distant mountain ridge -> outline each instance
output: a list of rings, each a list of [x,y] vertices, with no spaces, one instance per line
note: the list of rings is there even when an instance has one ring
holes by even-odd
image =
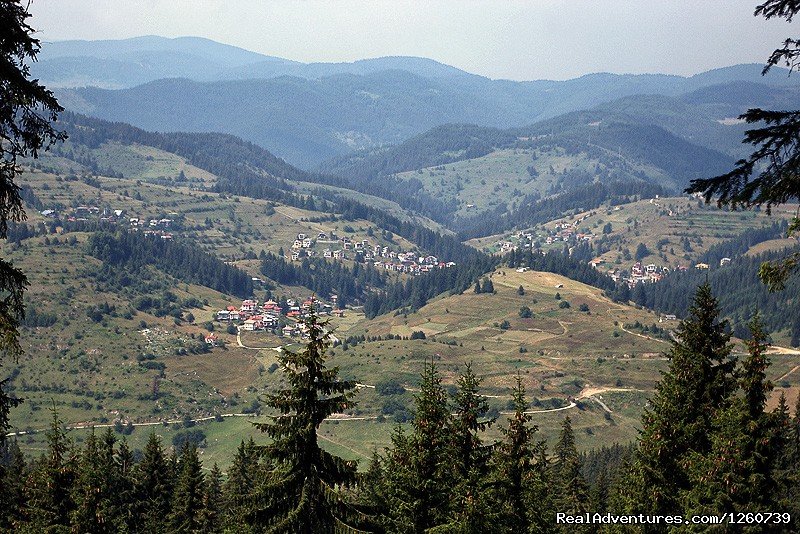
[[[570,86],[569,93],[580,92],[587,87],[603,84],[618,93],[626,86],[638,93],[651,92],[674,94],[691,91],[701,87],[738,80],[757,81],[771,85],[797,85],[785,69],[774,69],[765,77],[761,77],[761,65],[745,64],[715,69],[688,77],[660,74],[625,74],[595,73],[564,81],[540,80],[515,82],[504,80],[493,80],[423,57],[391,56],[333,63],[314,62],[306,63],[263,54],[204,38],[191,36],[172,38],[156,36],[143,36],[117,40],[77,40],[45,42],[32,69],[35,76],[51,87],[78,87],[89,86],[118,89],[131,87],[163,78],[186,78],[198,81],[217,81],[243,79],[265,79],[288,76],[311,79],[340,74],[364,75],[389,70],[402,70],[427,78],[469,78],[473,83],[502,82],[506,85],[524,84],[534,90],[549,91],[560,86]]]
[[[98,87],[108,89],[128,88],[165,78],[185,78],[197,81],[212,81],[266,79],[287,76],[311,79],[340,74],[364,75],[387,70],[402,70],[421,76],[434,78],[455,77],[479,77],[453,67],[425,58],[402,56],[385,57],[337,63],[306,63],[265,55],[198,37],[167,38],[155,36],[144,36],[129,39],[89,41],[81,40],[48,42],[44,43],[37,62],[32,67],[33,74],[50,87]]]
[[[731,141],[742,128],[734,124],[722,125],[714,122],[734,117],[753,103],[769,101],[798,102],[799,81],[779,68],[762,78],[760,65],[737,65],[686,77],[659,74],[625,75],[597,73],[566,81],[527,81],[493,80],[424,58],[392,57],[360,60],[350,63],[303,63],[267,56],[200,38],[144,37],[118,41],[75,41],[45,44],[33,73],[55,89],[62,103],[71,110],[156,131],[224,132],[252,141],[295,165],[311,170],[323,161],[363,150],[395,145],[443,124],[457,123],[504,129],[522,127],[576,111],[627,103],[638,110],[613,109],[615,114],[636,115],[635,122],[647,122],[648,100],[675,98],[684,108],[701,109],[701,114],[685,116],[687,124],[681,131],[664,116],[654,123],[694,143],[706,144],[699,136],[714,129],[709,148],[730,153]],[[93,86],[69,90],[67,85]]]

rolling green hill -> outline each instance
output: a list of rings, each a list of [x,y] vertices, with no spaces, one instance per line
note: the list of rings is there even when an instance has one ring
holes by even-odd
[[[541,198],[562,203],[562,211],[598,205],[587,185],[594,183],[643,182],[662,188],[661,194],[680,192],[691,179],[725,172],[748,148],[740,142],[746,126],[735,117],[752,106],[784,108],[800,104],[798,89],[737,81],[697,89],[684,95],[634,95],[603,104],[589,110],[572,112],[522,128],[502,130],[471,125],[443,125],[416,136],[399,145],[350,154],[324,162],[319,169],[345,178],[349,187],[367,190],[432,216],[466,236],[484,235],[487,230],[509,229],[547,219],[532,220],[530,215],[547,208],[537,205]],[[564,193],[572,194],[573,200],[567,200]]]

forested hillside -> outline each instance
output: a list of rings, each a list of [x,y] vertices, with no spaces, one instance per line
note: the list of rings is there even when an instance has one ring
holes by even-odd
[[[745,336],[747,322],[756,312],[760,313],[769,332],[788,331],[792,348],[800,347],[800,303],[797,298],[800,293],[800,282],[795,278],[790,281],[785,291],[775,293],[768,290],[758,277],[759,268],[763,262],[776,260],[789,252],[798,250],[796,246],[789,250],[769,252],[752,256],[746,256],[732,247],[720,245],[720,253],[713,249],[706,254],[710,262],[724,254],[730,254],[731,264],[719,267],[719,258],[708,272],[694,269],[683,272],[672,273],[657,284],[640,284],[631,293],[631,299],[636,303],[661,312],[685,316],[690,304],[689,294],[693,288],[707,280],[719,298],[722,313],[730,319],[734,333],[738,336]]]

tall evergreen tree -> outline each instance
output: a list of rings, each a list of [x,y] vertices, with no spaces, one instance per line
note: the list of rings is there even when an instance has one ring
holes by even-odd
[[[164,453],[160,438],[152,432],[144,449],[142,458],[134,471],[134,491],[136,502],[134,517],[135,530],[150,532],[163,532],[166,526],[166,520],[170,511],[170,505],[173,483],[173,471]]]
[[[0,531],[12,531],[12,526],[23,519],[22,512],[25,506],[25,495],[24,491],[27,467],[24,455],[15,440],[0,444],[0,487],[3,491],[0,491]]]
[[[223,498],[225,513],[223,522],[226,529],[239,532],[243,531],[246,527],[245,522],[247,506],[246,502],[254,487],[255,481],[259,476],[260,468],[258,458],[258,452],[254,441],[252,437],[246,442],[242,439],[227,473],[227,479],[223,486]]]
[[[101,501],[104,492],[102,487],[104,474],[101,469],[100,452],[100,446],[99,441],[93,429],[86,441],[77,468],[77,477],[74,492],[75,509],[72,513],[71,522],[74,528],[79,532],[95,533],[104,532],[103,525],[105,521],[101,511]]]
[[[53,407],[53,420],[47,434],[47,451],[33,466],[26,489],[29,521],[24,528],[31,532],[67,532],[70,525],[70,516],[74,508],[72,493],[76,470],[74,450],[63,430],[61,421]]]
[[[751,339],[747,342],[749,355],[742,363],[738,374],[742,396],[733,399],[730,404],[716,412],[709,433],[711,442],[709,451],[694,450],[690,452],[686,465],[690,478],[690,487],[686,493],[683,511],[694,514],[717,514],[740,511],[750,506],[756,509],[775,509],[772,489],[776,485],[771,473],[775,458],[774,442],[776,437],[772,417],[764,412],[768,395],[772,387],[765,377],[768,364],[766,334],[757,314],[750,323]]]
[[[526,532],[547,533],[553,524],[549,519],[550,506],[547,479],[548,463],[546,457],[546,448],[544,440],[534,441],[539,427],[530,424],[531,416],[526,413],[528,406],[521,377],[518,373],[516,380],[516,386],[513,392],[514,413],[508,420],[507,428],[500,429],[504,439],[496,445],[492,463],[493,469],[492,476],[494,501],[502,510],[499,521],[506,531],[518,533]]]
[[[322,422],[332,414],[339,413],[350,407],[355,383],[338,379],[338,368],[328,369],[325,364],[325,353],[330,344],[329,338],[324,329],[326,323],[319,321],[313,312],[303,323],[308,340],[303,351],[296,353],[284,349],[278,358],[285,373],[289,387],[268,395],[266,404],[279,412],[270,423],[255,423],[256,427],[273,439],[271,444],[261,447],[264,457],[268,463],[266,475],[253,498],[250,513],[253,524],[273,532],[329,532],[345,518],[339,517],[342,506],[339,488],[354,483],[356,474],[355,463],[344,460],[321,449],[318,444],[317,431]]]
[[[129,531],[133,530],[135,523],[134,518],[134,514],[136,507],[136,494],[134,490],[134,480],[133,478],[135,466],[134,455],[129,447],[124,436],[120,442],[117,454],[117,467],[119,476],[117,489],[119,506],[118,516],[121,531]]]
[[[224,514],[222,490],[222,473],[216,462],[209,473],[207,478],[203,496],[203,507],[201,513],[200,532],[207,534],[222,532],[222,518]]]
[[[474,374],[471,364],[467,362],[465,372],[459,376],[454,401],[455,407],[454,415],[450,424],[452,441],[455,453],[456,468],[461,478],[467,478],[470,472],[475,469],[482,470],[488,458],[489,450],[483,446],[479,434],[487,429],[494,423],[494,419],[487,419],[486,415],[489,407],[487,398],[479,393],[481,379]]]
[[[376,532],[383,532],[385,520],[388,516],[387,479],[388,474],[384,466],[384,459],[378,454],[377,450],[373,450],[368,469],[365,473],[360,474],[357,489],[356,503],[358,507],[367,518],[365,530]]]
[[[582,464],[576,448],[574,434],[569,417],[565,417],[559,437],[554,449],[554,462],[551,468],[551,487],[555,495],[555,506],[557,510],[572,515],[583,513],[587,511],[588,501],[588,488],[582,473]]]
[[[199,530],[201,525],[204,500],[205,478],[202,472],[196,444],[188,443],[182,449],[180,456],[172,499],[171,513],[169,517],[169,530],[176,533],[191,532]]]
[[[481,380],[472,372],[471,364],[467,364],[464,373],[459,376],[454,401],[454,413],[449,424],[451,441],[452,464],[455,469],[455,482],[450,500],[451,518],[445,527],[434,532],[443,531],[469,533],[485,532],[495,526],[496,512],[489,502],[487,474],[487,464],[490,456],[491,448],[483,445],[479,435],[493,424],[494,420],[485,418],[488,411],[488,402],[486,397],[479,394]]]
[[[730,336],[726,331],[726,321],[719,321],[719,307],[707,283],[698,288],[688,317],[679,324],[669,354],[670,362],[668,371],[664,374],[642,417],[643,428],[639,440],[639,446],[626,481],[620,485],[628,511],[657,514],[668,514],[680,509],[680,497],[691,487],[686,468],[689,456],[693,451],[706,455],[711,446],[708,430],[717,411],[726,407],[736,386],[733,374],[735,363],[730,357],[732,347],[729,343]]]
[[[441,383],[441,377],[435,365],[426,362],[422,374],[419,393],[415,395],[415,409],[411,432],[408,436],[398,427],[392,437],[392,448],[387,456],[386,467],[388,489],[389,525],[387,530],[420,533],[447,522],[449,497],[455,477],[447,460],[452,457],[451,441],[448,430],[450,418],[446,392]]]

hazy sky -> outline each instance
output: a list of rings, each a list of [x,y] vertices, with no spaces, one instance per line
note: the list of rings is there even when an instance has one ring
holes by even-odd
[[[455,0],[373,1],[337,0],[32,0],[33,24],[43,41],[73,39],[112,39],[145,35],[178,36],[200,36],[266,54],[301,61],[345,61],[390,55],[424,56],[488,77],[520,80],[569,78],[592,72],[692,74],[712,68],[746,62],[762,63],[773,49],[788,36],[796,37],[796,27],[781,20],[767,22],[751,15],[758,0],[499,0],[487,1]]]

